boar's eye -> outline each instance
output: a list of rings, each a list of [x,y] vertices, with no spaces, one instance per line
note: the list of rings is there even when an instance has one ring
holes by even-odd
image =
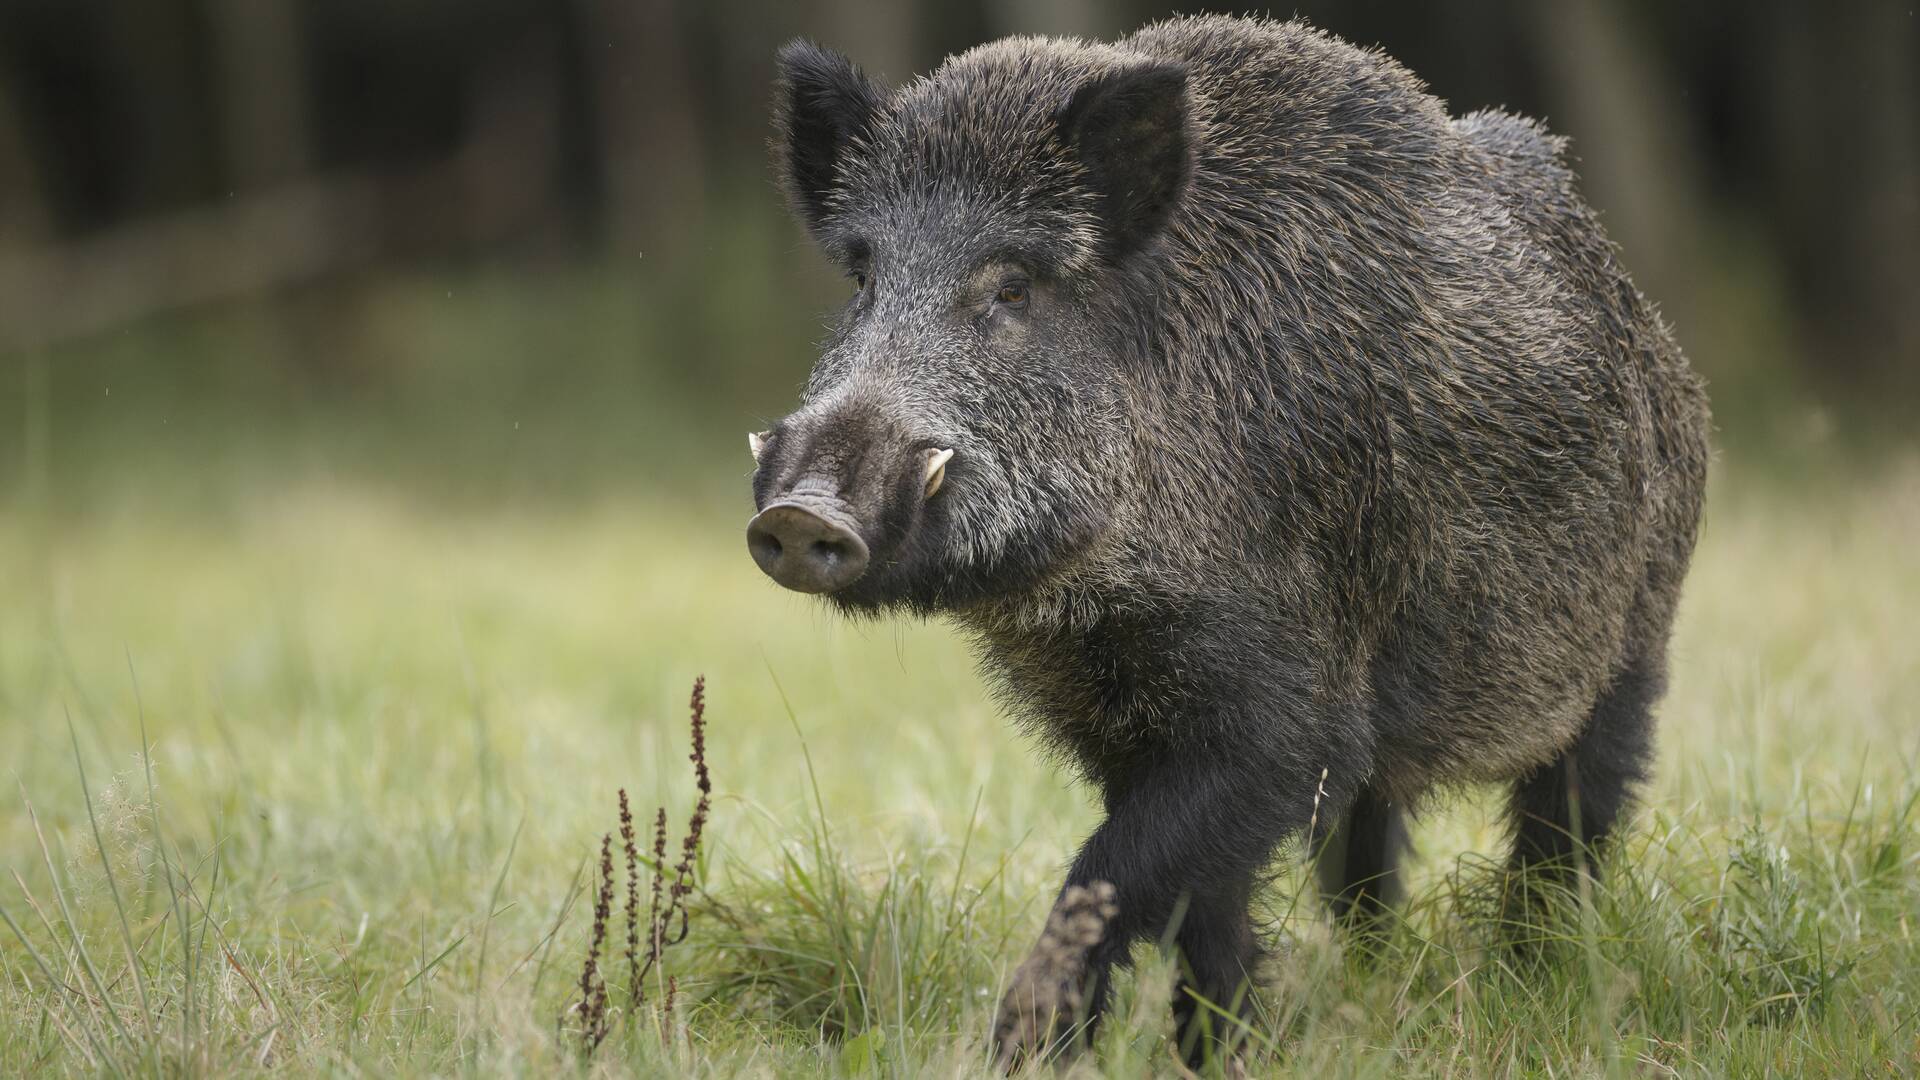
[[[1030,284],[1024,279],[1009,279],[1001,285],[995,296],[995,303],[1003,307],[1017,311],[1025,309],[1029,304]]]
[[[856,268],[849,275],[854,282],[857,293],[866,291],[869,281],[869,276],[867,271],[862,268]]]

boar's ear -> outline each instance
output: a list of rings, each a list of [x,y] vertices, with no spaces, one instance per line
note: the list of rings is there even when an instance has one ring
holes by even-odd
[[[825,214],[838,169],[852,140],[863,135],[883,102],[885,92],[843,55],[801,38],[782,47],[777,56],[778,78],[775,107],[775,152],[781,177],[795,208],[810,228],[817,228]]]
[[[1178,64],[1149,64],[1099,76],[1078,89],[1056,116],[1063,141],[1074,151],[1099,196],[1109,255],[1117,260],[1141,248],[1156,235],[1178,205],[1192,174],[1193,142],[1190,131],[1186,70]]]

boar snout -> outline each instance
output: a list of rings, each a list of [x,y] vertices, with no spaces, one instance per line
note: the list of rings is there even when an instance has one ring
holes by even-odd
[[[877,561],[891,573],[898,568],[901,547],[919,526],[923,506],[942,492],[956,451],[885,430],[876,437],[871,420],[836,415],[748,436],[756,461],[756,498],[762,508],[747,526],[748,549],[760,569],[784,588],[806,593],[837,593],[859,581]]]
[[[748,525],[747,536],[750,552],[761,569],[783,587],[805,593],[826,593],[849,585],[863,574],[870,558],[867,546],[854,531],[797,502],[785,501],[773,504],[755,516]]]

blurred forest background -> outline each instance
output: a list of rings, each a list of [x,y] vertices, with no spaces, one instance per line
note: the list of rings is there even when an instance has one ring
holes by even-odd
[[[782,40],[803,33],[841,49],[890,82],[930,70],[944,55],[1010,32],[1115,36],[1176,9],[1137,0],[918,0],[900,3],[613,0],[4,0],[0,31],[0,428],[21,426],[0,448],[20,465],[0,474],[55,502],[148,466],[187,465],[201,488],[227,467],[268,479],[292,470],[365,471],[477,496],[593,490],[610,478],[688,489],[745,460],[737,433],[785,410],[809,362],[819,315],[838,301],[842,286],[785,216],[766,160],[771,57]],[[1494,104],[1542,117],[1572,139],[1585,185],[1643,289],[1659,300],[1714,389],[1725,446],[1785,450],[1909,422],[1920,395],[1920,23],[1910,3],[1453,0],[1449,4],[1308,0],[1298,15],[1403,60],[1459,113]]]

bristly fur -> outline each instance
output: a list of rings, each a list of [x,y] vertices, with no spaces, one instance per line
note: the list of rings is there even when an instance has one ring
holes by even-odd
[[[1278,844],[1306,829],[1325,770],[1324,818],[1365,807],[1343,839],[1370,876],[1390,875],[1402,809],[1436,784],[1480,779],[1515,785],[1516,866],[1559,863],[1575,842],[1604,838],[1644,769],[1670,625],[1696,535],[1708,457],[1706,396],[1653,305],[1635,289],[1565,163],[1564,143],[1528,120],[1490,110],[1454,120],[1402,65],[1299,24],[1204,16],[1158,23],[1114,44],[1016,37],[972,49],[895,92],[811,45],[784,52],[777,156],[796,206],[823,247],[867,282],[842,312],[797,412],[774,428],[754,482],[757,505],[806,483],[843,490],[873,556],[864,577],[831,598],[846,611],[949,613],[978,641],[985,669],[1012,711],[1101,789],[1109,816],[1077,857],[1067,884],[1114,883],[1119,913],[1089,962],[1096,974],[1185,911],[1177,936],[1196,991],[1222,1005],[1234,999],[1254,956],[1247,897]],[[1032,277],[1033,309],[1005,319],[975,299],[1002,266]],[[931,445],[955,449],[940,496],[923,500],[913,462]]]

